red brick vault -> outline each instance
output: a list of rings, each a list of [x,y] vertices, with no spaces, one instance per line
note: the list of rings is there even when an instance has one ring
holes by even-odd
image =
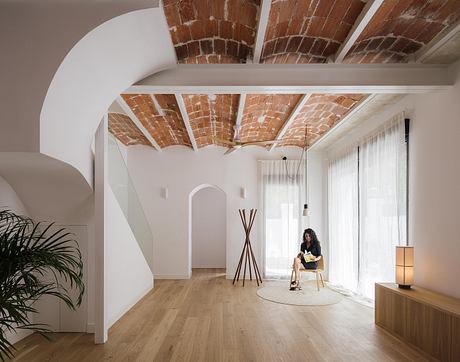
[[[145,145],[150,145],[149,141],[135,125],[129,117],[123,114],[117,113],[108,113],[108,125],[109,131],[116,137],[126,146],[134,145],[138,144]]]
[[[453,24],[460,20],[460,1],[456,0],[415,0],[409,1],[385,0],[381,6],[357,40],[344,60],[348,63],[392,63],[405,62],[409,60],[408,56],[414,53],[432,40],[437,35]]]
[[[179,63],[243,63],[252,58],[260,1],[256,0],[164,0],[164,10],[168,25]]]
[[[267,3],[259,0],[163,0],[163,7],[172,43],[175,49],[178,63],[200,64],[204,67],[211,63],[280,63],[287,64],[343,62],[348,63],[397,63],[418,61],[418,54],[430,48],[434,42],[460,29],[460,0],[388,0],[371,2],[358,0],[273,0]],[[314,144],[367,97],[362,94],[301,94],[171,94],[123,94],[122,98],[130,109],[129,116],[137,119],[144,129],[140,131],[126,115],[110,115],[110,129],[125,145],[146,144],[153,138],[156,149],[179,145],[197,149],[213,144],[225,146],[219,139],[230,141],[234,139],[235,125],[239,124],[239,135],[242,142],[278,140],[277,147],[292,146],[304,147],[305,126],[309,129],[309,144]],[[447,58],[457,60],[460,54],[454,55]]]
[[[201,148],[213,144],[224,145],[214,139],[216,138],[229,141],[233,140],[234,128],[238,107],[239,95],[216,95],[212,94],[208,95],[191,95],[185,94],[183,97],[187,113],[190,120],[190,125],[198,147]]]
[[[339,0],[331,1],[308,1],[286,0],[273,0],[270,12],[264,43],[261,60],[265,63],[323,63],[336,52],[345,39],[364,6],[364,2],[358,0],[346,1]]]

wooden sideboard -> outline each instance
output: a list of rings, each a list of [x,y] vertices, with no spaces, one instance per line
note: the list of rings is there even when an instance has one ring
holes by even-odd
[[[460,300],[417,287],[409,289],[400,289],[395,283],[375,283],[375,323],[397,337],[437,359],[443,361],[460,361]]]

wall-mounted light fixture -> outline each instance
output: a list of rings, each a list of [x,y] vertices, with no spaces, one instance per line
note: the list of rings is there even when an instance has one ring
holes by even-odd
[[[247,195],[247,191],[245,187],[241,187],[240,190],[240,195],[242,199],[246,199]]]
[[[167,187],[163,187],[162,190],[162,196],[164,199],[168,199],[169,193],[169,191]]]
[[[410,289],[411,285],[413,285],[414,279],[414,250],[413,246],[396,246],[396,282],[400,288],[406,289]]]

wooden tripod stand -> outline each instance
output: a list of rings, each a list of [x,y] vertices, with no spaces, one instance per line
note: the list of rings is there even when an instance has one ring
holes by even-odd
[[[244,287],[246,272],[246,264],[249,264],[249,270],[250,280],[252,280],[251,259],[253,263],[254,275],[258,286],[259,286],[259,282],[262,283],[262,279],[260,275],[259,269],[251,246],[250,237],[249,237],[255,218],[258,209],[251,209],[249,216],[249,223],[247,222],[245,209],[239,209],[239,213],[245,232],[246,237],[244,245],[235,274],[233,281],[235,285],[235,281],[239,281],[240,274],[242,265],[244,262],[243,283],[243,287]]]

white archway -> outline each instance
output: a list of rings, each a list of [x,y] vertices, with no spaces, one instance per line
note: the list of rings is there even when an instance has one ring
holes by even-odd
[[[189,194],[188,201],[188,268],[189,278],[192,274],[192,206],[193,196],[200,191],[207,188],[211,188],[217,190],[221,192],[225,195],[225,205],[227,205],[227,196],[225,191],[221,188],[215,185],[211,184],[201,184],[193,189]],[[228,253],[226,249],[226,265],[227,267]],[[225,246],[227,249],[227,241],[225,236]],[[226,231],[225,234],[226,236]]]
[[[130,86],[146,76],[176,65],[176,57],[165,19],[160,8],[156,7],[127,13],[106,21],[91,31],[75,44],[66,56],[55,73],[47,92],[40,115],[40,152],[70,164],[78,170],[85,178],[89,185],[93,185],[91,143],[97,128],[107,110],[117,96]]]

